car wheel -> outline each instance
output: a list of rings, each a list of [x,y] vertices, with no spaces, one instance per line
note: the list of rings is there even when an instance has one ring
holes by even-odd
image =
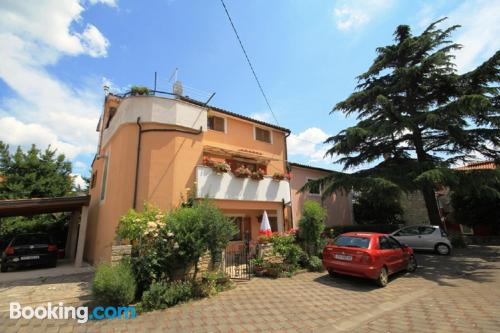
[[[436,252],[441,255],[449,255],[451,251],[450,247],[447,245],[443,243],[438,243],[435,247]]]
[[[406,270],[409,272],[414,272],[417,268],[418,266],[417,261],[414,255],[411,255],[409,258]]]
[[[328,273],[331,278],[337,277],[336,276],[336,275],[332,270],[328,270]]]
[[[57,266],[57,260],[54,260],[49,263],[49,267],[54,268]]]
[[[8,270],[8,266],[4,264],[3,263],[0,267],[0,272],[7,272]]]
[[[386,268],[384,267],[382,267],[380,271],[379,276],[376,281],[377,285],[381,287],[385,287],[387,285],[388,281],[388,272]]]

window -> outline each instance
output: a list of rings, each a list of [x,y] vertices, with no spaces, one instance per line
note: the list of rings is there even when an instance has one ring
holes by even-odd
[[[379,237],[379,249],[383,250],[388,249],[392,249],[392,246],[387,237],[381,236],[383,237]]]
[[[233,217],[233,223],[235,224],[237,231],[235,234],[231,239],[231,241],[239,241],[243,240],[243,218],[241,217]]]
[[[108,167],[109,161],[109,153],[104,157],[105,159],[104,164],[104,168],[102,181],[101,192],[100,200],[103,201],[105,197],[107,182]]]
[[[402,247],[401,243],[392,237],[390,236],[389,235],[388,239],[393,249],[397,249],[402,248]]]
[[[90,188],[93,189],[95,187],[97,179],[97,171],[94,171],[92,175],[91,181],[90,184]]]
[[[118,108],[112,107],[109,110],[108,118],[105,128],[107,129],[109,126],[112,119],[116,113],[117,109]]]
[[[308,192],[309,194],[316,195],[320,195],[321,193],[321,188],[319,184],[315,184],[313,185],[312,185]],[[307,182],[313,181],[316,179],[308,179]]]
[[[278,230],[277,217],[275,216],[268,216],[268,218],[271,228],[272,232],[277,232]],[[263,220],[260,217],[259,221]]]
[[[402,229],[395,235],[398,236],[414,236],[419,235],[419,232],[418,227],[409,227]]]
[[[347,236],[340,236],[334,240],[334,245],[344,247],[364,248],[368,248],[370,243],[370,238],[359,237]]]
[[[420,227],[418,228],[419,230],[419,234],[423,235],[427,235],[432,234],[435,230],[435,228],[431,227]]]
[[[272,143],[271,132],[268,130],[262,128],[256,127],[255,128],[255,138],[256,140],[268,143]]]
[[[208,119],[208,129],[221,132],[225,132],[225,119],[221,117],[213,116],[209,116]]]

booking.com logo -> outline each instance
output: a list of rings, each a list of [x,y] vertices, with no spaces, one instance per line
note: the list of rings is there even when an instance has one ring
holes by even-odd
[[[49,301],[46,306],[40,305],[35,307],[29,306],[21,306],[21,304],[17,302],[10,302],[10,319],[31,319],[35,318],[40,320],[45,319],[76,319],[78,323],[85,323],[89,320],[116,319],[134,319],[136,316],[135,306],[121,307],[117,307],[109,306],[105,307],[99,306],[95,307],[89,315],[89,308],[85,306],[74,307],[72,306],[65,306],[61,301],[58,305],[54,306]]]

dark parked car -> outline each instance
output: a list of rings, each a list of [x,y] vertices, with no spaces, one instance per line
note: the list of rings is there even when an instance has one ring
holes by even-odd
[[[47,265],[54,268],[57,264],[58,250],[57,246],[49,234],[43,233],[33,233],[31,234],[22,234],[15,236],[2,253],[1,268],[1,272],[6,272],[10,268],[24,267],[38,265]]]

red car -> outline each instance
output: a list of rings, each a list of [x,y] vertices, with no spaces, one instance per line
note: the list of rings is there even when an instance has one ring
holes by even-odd
[[[384,287],[388,282],[388,276],[394,273],[404,270],[411,272],[415,271],[417,267],[417,262],[412,248],[398,242],[396,239],[389,235],[377,233],[359,232],[349,232],[341,235],[334,239],[333,242],[325,247],[323,253],[323,264],[325,268],[332,276],[336,273],[349,275],[371,279],[376,281],[379,286]]]

